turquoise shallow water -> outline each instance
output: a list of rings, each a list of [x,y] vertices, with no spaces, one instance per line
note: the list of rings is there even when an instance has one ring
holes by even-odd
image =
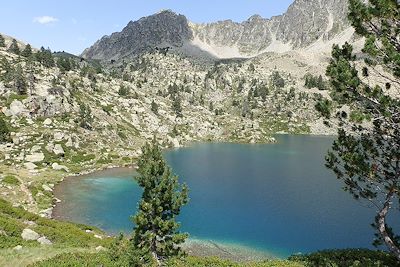
[[[341,190],[342,185],[324,165],[324,155],[334,139],[327,137],[303,136],[277,136],[278,143],[265,145],[223,144],[196,144],[190,147],[166,152],[165,156],[174,171],[190,188],[190,202],[183,210],[179,220],[182,224],[182,230],[189,232],[193,238],[206,239],[242,245],[268,251],[282,257],[299,252],[306,252],[331,248],[364,247],[370,248],[374,230],[369,226],[374,218],[374,210],[363,203],[354,201],[349,194]],[[132,170],[121,169],[102,172],[77,179],[67,179],[56,191],[56,196],[63,201],[55,210],[56,216],[73,221],[97,226],[111,233],[125,232],[129,233],[133,227],[129,217],[135,212],[141,191],[132,178]]]

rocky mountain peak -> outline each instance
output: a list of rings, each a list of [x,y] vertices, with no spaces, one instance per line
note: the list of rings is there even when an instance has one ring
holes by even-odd
[[[104,37],[90,48],[84,51],[83,56],[89,58],[105,60],[115,59],[116,60],[128,57],[134,57],[142,52],[159,47],[171,47],[184,53],[196,54],[199,58],[208,55],[217,58],[244,58],[253,57],[266,52],[282,53],[311,46],[317,42],[328,42],[350,27],[346,18],[347,10],[347,0],[295,0],[284,14],[267,19],[263,18],[258,14],[241,23],[234,22],[230,20],[201,24],[189,23],[186,17],[169,10],[163,10],[151,16],[145,17],[135,22],[131,21],[121,32]]]
[[[105,36],[93,46],[83,52],[83,56],[88,58],[99,59],[115,60],[136,55],[156,47],[166,47],[171,46],[176,47],[180,47],[188,40],[192,38],[192,32],[189,26],[188,21],[185,16],[177,14],[169,10],[165,10],[150,16],[141,18],[137,21],[132,21],[120,32],[114,33],[110,36]]]

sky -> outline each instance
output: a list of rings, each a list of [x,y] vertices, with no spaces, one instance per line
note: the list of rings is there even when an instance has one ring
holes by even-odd
[[[114,32],[121,31],[129,21],[153,14],[164,9],[170,9],[187,17],[190,21],[199,23],[212,22],[228,19],[238,22],[246,20],[254,14],[258,14],[265,18],[281,14],[285,12],[293,0],[144,0],[140,1],[128,0],[47,0],[12,0],[1,3],[0,28],[0,33],[9,35],[32,45],[38,49],[42,46],[50,48],[54,51],[64,51],[79,55],[86,48],[90,46],[104,35],[109,35]]]

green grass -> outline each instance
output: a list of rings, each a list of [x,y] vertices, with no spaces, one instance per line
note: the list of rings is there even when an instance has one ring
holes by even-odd
[[[8,107],[14,100],[16,100],[21,101],[27,98],[29,96],[25,95],[11,94],[7,99],[7,103],[6,103]]]
[[[25,247],[21,250],[17,252],[12,249],[6,249],[0,250],[0,266],[19,266],[17,267],[28,266],[41,260],[44,260],[55,257],[61,254],[69,253],[88,252],[93,251],[93,249],[73,248],[63,248],[51,246],[44,247]]]
[[[101,231],[93,227],[58,221],[41,217],[35,214],[28,212],[21,208],[14,207],[7,201],[0,199],[0,229],[3,233],[0,237],[0,249],[11,248],[17,245],[30,246],[37,246],[38,242],[27,242],[22,239],[21,234],[25,228],[29,228],[46,237],[53,242],[56,246],[79,247],[83,247],[85,248],[101,246],[108,247],[112,240],[111,238],[99,239],[94,237],[94,233],[100,235],[104,234]],[[33,226],[26,225],[26,221],[34,222]],[[86,230],[92,230],[92,233],[86,233]]]
[[[71,162],[74,164],[78,164],[83,162],[87,162],[95,159],[97,157],[93,154],[89,154],[79,153],[77,154],[72,156],[71,158]]]
[[[4,177],[2,181],[4,183],[11,185],[19,185],[20,183],[20,182],[15,176],[11,175],[8,175]]]
[[[30,267],[51,267],[55,266],[60,267],[67,267],[71,266],[78,267],[83,266],[87,267],[108,266],[112,267],[144,266],[157,266],[151,263],[135,263],[139,265],[130,265],[129,260],[126,256],[120,258],[118,257],[113,257],[111,252],[101,252],[99,253],[70,253],[59,255],[51,259],[46,260],[30,265]],[[197,257],[188,257],[180,259],[172,259],[166,262],[165,261],[165,266],[170,267],[302,267],[307,266],[302,263],[293,261],[283,260],[275,260],[259,262],[254,262],[238,263],[231,261],[217,258]]]

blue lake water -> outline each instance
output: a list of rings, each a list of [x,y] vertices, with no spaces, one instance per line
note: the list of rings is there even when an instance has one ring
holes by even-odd
[[[309,252],[322,249],[358,247],[372,248],[373,230],[369,223],[373,223],[375,210],[366,204],[354,201],[348,193],[342,191],[342,185],[324,165],[324,156],[334,140],[329,137],[301,136],[277,136],[278,143],[261,145],[231,144],[195,144],[190,147],[167,151],[165,157],[181,180],[187,183],[190,189],[190,202],[183,210],[178,220],[182,223],[181,229],[189,233],[192,238],[232,243],[267,251],[282,257],[299,252]],[[63,201],[55,210],[55,216],[68,220],[97,226],[110,233],[131,232],[133,226],[130,217],[135,211],[142,192],[132,178],[133,170],[119,169],[106,171],[78,178],[68,179],[56,188],[56,196]]]

